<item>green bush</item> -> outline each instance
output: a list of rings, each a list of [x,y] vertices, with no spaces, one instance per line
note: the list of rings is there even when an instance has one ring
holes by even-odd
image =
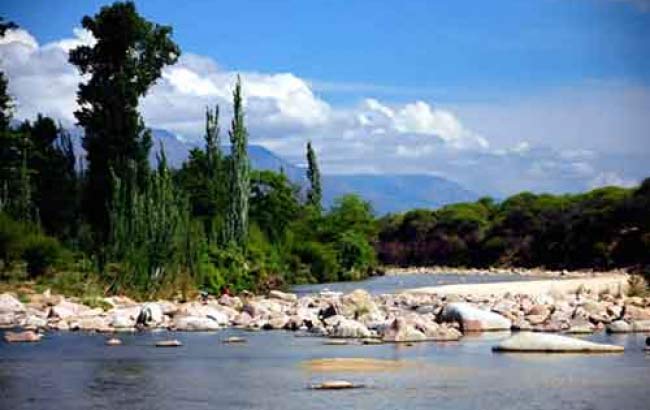
[[[374,248],[370,244],[365,236],[359,232],[350,230],[339,234],[336,244],[338,263],[345,273],[342,279],[349,280],[359,280],[365,278],[375,265],[376,263]]]
[[[310,272],[310,276],[318,282],[333,282],[339,280],[340,267],[337,258],[336,250],[327,244],[313,241],[301,243],[294,245],[293,253],[299,258],[301,264],[308,266]]]
[[[40,234],[35,234],[26,238],[24,248],[22,253],[22,257],[27,264],[27,271],[29,276],[33,278],[47,273],[59,260],[62,254],[62,247],[56,239]]]
[[[26,224],[14,220],[4,213],[0,213],[0,260],[2,260],[4,270],[9,269],[13,264],[15,262],[21,258],[24,250],[26,237],[31,234],[32,228]]]

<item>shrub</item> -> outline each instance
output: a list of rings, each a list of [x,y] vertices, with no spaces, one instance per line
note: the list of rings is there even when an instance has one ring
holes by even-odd
[[[33,234],[26,238],[24,248],[22,253],[22,257],[27,264],[27,271],[29,276],[33,278],[47,273],[54,264],[57,263],[62,253],[62,247],[56,239],[40,234]]]
[[[348,280],[358,280],[363,279],[374,266],[376,262],[374,249],[370,244],[367,239],[362,233],[354,231],[346,231],[338,235],[336,245],[338,262],[345,274],[343,279]]]
[[[0,258],[3,263],[3,269],[6,270],[11,267],[13,263],[21,258],[25,244],[25,239],[29,234],[31,232],[30,227],[23,223],[14,220],[5,214],[0,212]]]
[[[337,258],[336,250],[326,244],[320,242],[311,241],[300,243],[295,245],[293,251],[302,264],[309,266],[310,275],[318,282],[329,282],[338,281],[340,268]]]
[[[644,277],[639,274],[631,274],[628,278],[628,289],[627,293],[629,297],[638,296],[645,296],[648,292],[648,284],[644,278]]]

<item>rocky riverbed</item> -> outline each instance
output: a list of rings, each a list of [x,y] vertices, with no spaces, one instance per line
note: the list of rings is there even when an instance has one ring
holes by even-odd
[[[603,291],[593,292],[586,286],[572,293],[557,292],[536,294],[509,292],[497,295],[439,294],[432,289],[419,293],[390,294],[373,296],[361,289],[343,295],[325,292],[301,297],[275,290],[264,296],[227,296],[187,301],[155,301],[139,303],[125,297],[116,296],[103,299],[106,309],[89,307],[74,299],[49,293],[31,294],[25,304],[11,293],[0,294],[0,328],[19,328],[40,333],[51,331],[87,331],[113,333],[165,329],[179,331],[213,331],[228,327],[256,330],[282,329],[297,332],[297,335],[393,342],[454,341],[469,333],[499,330],[576,333],[588,333],[608,330],[613,333],[634,332],[650,332],[650,298],[627,297],[621,292]],[[517,284],[511,282],[507,285],[516,290]]]

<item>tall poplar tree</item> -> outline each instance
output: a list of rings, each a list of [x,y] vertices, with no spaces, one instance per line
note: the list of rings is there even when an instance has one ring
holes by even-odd
[[[307,175],[310,185],[307,195],[307,204],[319,211],[321,210],[322,196],[321,178],[316,156],[316,154],[312,147],[311,142],[307,142],[307,160],[308,164]]]
[[[117,2],[112,5],[103,7],[96,16],[84,16],[82,26],[91,32],[96,40],[95,45],[82,45],[70,51],[69,60],[84,75],[90,77],[88,81],[80,84],[77,96],[80,109],[74,113],[78,122],[85,130],[83,145],[87,154],[87,183],[84,199],[84,211],[96,234],[99,244],[106,243],[110,229],[108,207],[112,196],[112,172],[122,181],[136,181],[136,185],[143,185],[149,171],[148,154],[151,147],[151,135],[138,111],[138,101],[161,75],[162,68],[177,61],[180,54],[179,48],[171,39],[172,27],[158,25],[148,21],[139,15],[133,2]]]
[[[250,165],[247,152],[247,132],[244,122],[244,113],[242,103],[241,80],[238,76],[233,96],[233,117],[229,133],[231,145],[229,184],[229,204],[226,223],[226,242],[241,247],[245,247],[247,238],[250,186]]]

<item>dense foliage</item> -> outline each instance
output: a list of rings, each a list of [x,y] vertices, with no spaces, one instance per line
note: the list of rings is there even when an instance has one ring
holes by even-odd
[[[594,268],[603,269],[620,266],[644,266],[650,262],[650,179],[646,179],[637,189],[607,187],[576,195],[537,195],[526,192],[513,196],[498,204],[488,198],[484,198],[474,203],[453,204],[434,211],[416,210],[398,215],[391,215],[381,219],[378,248],[379,258],[383,263],[397,265],[511,266],[561,268]]]

